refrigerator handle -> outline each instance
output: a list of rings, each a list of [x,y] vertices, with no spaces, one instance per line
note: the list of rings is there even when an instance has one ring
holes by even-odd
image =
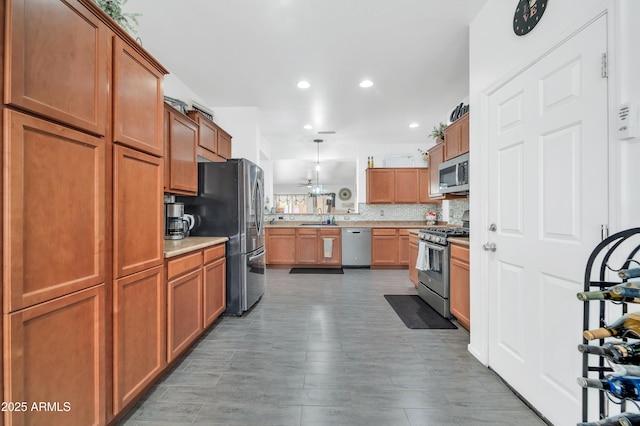
[[[250,261],[250,262],[263,256],[266,254],[266,250],[263,248],[262,248],[254,255],[250,256],[248,260]]]

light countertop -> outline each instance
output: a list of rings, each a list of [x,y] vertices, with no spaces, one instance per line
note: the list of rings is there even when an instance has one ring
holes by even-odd
[[[226,242],[230,238],[226,237],[188,237],[188,238],[177,240],[164,240],[164,258],[169,258],[197,250],[205,248]]]
[[[469,247],[469,239],[467,236],[466,238],[462,237],[451,237],[447,239],[449,240],[448,241],[453,244],[457,244],[463,246]]]
[[[338,228],[356,227],[373,228],[409,228],[422,229],[428,226],[425,221],[355,221],[341,220],[335,225],[322,225],[318,223],[317,227]],[[312,221],[299,221],[279,220],[272,224],[268,222],[266,224],[266,228],[271,228],[278,227],[282,228],[303,227],[308,227],[313,228],[314,226],[307,225],[303,226],[300,224],[307,223],[312,223]],[[447,226],[446,223],[439,223],[435,226]]]

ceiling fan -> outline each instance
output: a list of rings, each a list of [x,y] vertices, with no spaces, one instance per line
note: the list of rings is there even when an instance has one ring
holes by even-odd
[[[309,178],[307,182],[305,183],[300,183],[296,186],[300,187],[304,187],[311,188],[313,185],[312,179]]]

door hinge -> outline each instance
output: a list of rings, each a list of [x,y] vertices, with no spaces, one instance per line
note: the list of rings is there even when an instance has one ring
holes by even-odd
[[[604,52],[601,57],[601,77],[604,78],[608,78],[608,61],[607,54],[608,53]]]
[[[608,224],[602,224],[601,227],[601,241],[603,241],[607,238],[609,237],[609,231]]]

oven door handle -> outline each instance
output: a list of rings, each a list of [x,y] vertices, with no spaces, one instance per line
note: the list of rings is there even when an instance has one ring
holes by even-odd
[[[431,244],[429,243],[425,243],[427,247],[434,250],[443,252],[445,251],[445,247]]]

